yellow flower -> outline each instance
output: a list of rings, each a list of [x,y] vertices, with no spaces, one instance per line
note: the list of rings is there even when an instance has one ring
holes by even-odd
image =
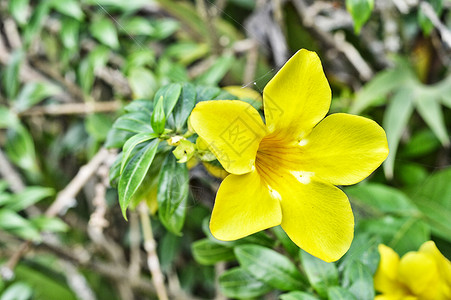
[[[379,245],[380,261],[378,268],[374,277],[374,285],[376,290],[382,293],[374,299],[379,300],[451,300],[451,263],[440,252],[433,241],[428,241],[421,246],[418,252],[408,252],[400,259],[397,253],[383,244]]]
[[[190,122],[197,134],[205,140],[226,171],[231,174],[223,181],[218,191],[210,223],[210,231],[219,240],[235,240],[274,226],[281,225],[291,239],[300,247],[311,254],[328,262],[338,260],[348,249],[353,237],[354,218],[346,194],[333,185],[347,185],[357,183],[372,173],[388,155],[388,148],[384,130],[372,120],[348,114],[334,114],[324,118],[330,106],[331,91],[316,53],[301,49],[293,56],[266,86],[263,92],[265,125],[260,115],[253,107],[243,101],[223,100],[199,102],[192,112]]]

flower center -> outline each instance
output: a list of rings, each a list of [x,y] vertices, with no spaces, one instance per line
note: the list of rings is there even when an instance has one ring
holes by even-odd
[[[266,184],[272,187],[277,185],[280,180],[285,180],[287,176],[296,175],[292,173],[300,171],[302,166],[302,149],[297,142],[288,140],[276,134],[270,134],[262,139],[257,152],[255,164],[257,171]]]

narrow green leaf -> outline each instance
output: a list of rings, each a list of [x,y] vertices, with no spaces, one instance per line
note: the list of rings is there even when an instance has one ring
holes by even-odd
[[[234,253],[232,249],[228,247],[215,243],[208,239],[204,239],[196,241],[192,245],[192,251],[194,259],[199,263],[205,265],[213,265],[219,262],[224,261],[230,261],[235,259]]]
[[[27,284],[23,282],[15,282],[9,286],[5,290],[0,297],[0,300],[26,300],[31,299],[31,298],[33,294],[33,289]]]
[[[421,95],[426,95],[420,93],[415,103],[418,112],[435,134],[444,146],[449,146],[450,142],[448,132],[447,132],[443,114],[439,101],[439,99],[427,98]]]
[[[20,125],[19,120],[16,114],[11,111],[10,109],[5,106],[0,105],[0,129],[3,129],[8,128],[13,129]]]
[[[220,81],[230,69],[234,61],[234,56],[229,54],[225,54],[217,59],[209,69],[197,78],[196,82],[199,84],[210,85],[217,85]]]
[[[380,237],[375,235],[376,236],[372,236],[366,232],[365,233],[357,234],[354,238],[350,248],[348,251],[340,261],[340,272],[345,267],[355,261],[359,261],[369,268],[370,272],[374,274],[377,268],[379,263],[380,257],[378,250],[378,246],[381,242]]]
[[[178,100],[172,112],[171,117],[168,121],[168,123],[175,127],[177,132],[182,132],[186,127],[186,122],[194,107],[196,102],[196,90],[193,84],[187,83],[182,84],[182,90],[181,95]]]
[[[126,166],[119,180],[118,189],[119,201],[124,218],[127,219],[126,214],[126,210],[128,206],[133,195],[139,187],[145,176],[154,158],[159,144],[159,140],[153,140],[135,155]]]
[[[33,225],[40,231],[51,232],[66,232],[69,230],[69,226],[65,223],[59,218],[56,217],[52,218],[44,216],[39,216],[31,219],[30,220]]]
[[[10,99],[14,99],[17,94],[19,87],[19,74],[20,66],[22,62],[24,57],[23,52],[19,51],[15,51],[11,56],[6,69],[2,73],[3,85],[6,97]]]
[[[244,269],[238,267],[229,270],[220,275],[219,280],[219,284],[221,291],[226,297],[233,298],[243,299],[257,297],[261,295],[265,294],[272,290],[270,286],[261,281],[257,279]]]
[[[80,22],[72,18],[63,18],[61,23],[61,28],[60,37],[63,44],[66,49],[76,49],[79,45],[78,46],[79,36]]]
[[[383,184],[375,183],[368,183],[366,184],[361,184],[346,188],[347,195],[350,196],[352,202],[356,203],[360,206],[365,206],[371,210],[372,208],[375,213],[381,214],[386,213],[396,213],[406,215],[410,215],[418,211],[411,201],[404,193],[399,190]]]
[[[125,33],[127,35],[148,35],[146,36],[152,35],[155,31],[154,27],[149,20],[149,18],[140,17],[136,16],[133,16],[133,17],[121,19],[120,21],[121,27],[119,28],[121,32]]]
[[[165,128],[166,120],[167,115],[165,114],[164,107],[164,100],[163,96],[160,96],[160,97],[156,103],[151,118],[151,125],[154,132],[159,135],[163,133]]]
[[[172,112],[178,100],[181,93],[182,88],[181,84],[175,83],[174,84],[170,84],[166,85],[159,89],[154,97],[154,105],[159,101],[160,97],[163,97],[164,111],[166,117],[168,117]]]
[[[132,152],[138,144],[142,143],[149,140],[157,137],[157,135],[156,134],[148,133],[140,133],[138,134],[133,136],[129,139],[126,142],[123,147],[123,152],[121,165],[120,170],[120,174],[122,173],[125,166],[129,159]]]
[[[370,270],[365,265],[358,261],[355,261],[345,267],[343,278],[343,284],[357,299],[362,300],[374,300],[375,294],[373,282],[373,277]]]
[[[241,245],[234,248],[235,254],[242,268],[243,268],[259,280],[260,280],[275,288],[285,291],[296,290],[301,289],[305,286],[306,280],[293,263],[286,257],[268,248],[256,245]]]
[[[34,7],[31,17],[24,31],[23,36],[24,41],[25,45],[29,45],[32,40],[36,37],[41,30],[43,25],[45,21],[48,16],[50,8],[50,1],[40,1],[38,5]]]
[[[328,300],[358,300],[351,292],[343,288],[339,287],[332,287],[328,289]]]
[[[151,99],[154,95],[158,87],[158,83],[156,78],[154,74],[148,70],[142,67],[136,67],[131,69],[127,77],[132,91],[135,98]]]
[[[356,97],[350,109],[350,113],[355,114],[359,114],[366,109],[380,102],[381,98],[385,101],[388,94],[399,87],[405,82],[409,80],[414,76],[410,70],[403,65],[400,65],[395,68],[382,71],[375,75],[370,82],[367,83],[361,90],[356,93]]]
[[[186,164],[179,164],[171,153],[166,158],[162,166],[158,186],[158,192],[157,196],[158,204],[158,211],[159,219],[167,229],[175,234],[180,235],[180,231],[183,225],[188,197],[189,189],[189,176]]]
[[[41,240],[39,233],[34,227],[30,221],[24,218],[15,212],[11,210],[4,208],[0,210],[0,229],[10,232],[15,235],[28,240],[39,241]]]
[[[318,258],[317,258],[302,250],[298,253],[300,254],[301,261],[310,283],[317,293],[322,297],[327,297],[327,288],[333,286],[338,285],[338,271],[334,263],[329,263],[325,262]]]
[[[409,88],[403,88],[398,90],[391,100],[384,115],[383,126],[386,131],[389,149],[390,151],[388,156],[384,163],[384,168],[385,174],[388,178],[393,179],[394,165],[397,149],[403,132],[413,111],[413,90]]]
[[[417,19],[420,26],[423,32],[426,36],[429,36],[434,26],[430,19],[427,17],[420,5],[420,9],[418,11]],[[426,2],[430,4],[437,15],[440,16],[442,12],[443,8],[443,0],[430,0]]]
[[[43,100],[60,92],[60,89],[56,86],[51,84],[39,82],[31,82],[26,84],[21,90],[13,105],[17,112],[21,112],[33,106]]]
[[[17,193],[18,194],[13,195],[11,202],[6,205],[6,208],[10,209],[14,211],[20,211],[50,196],[54,195],[54,190],[50,188],[43,187],[37,186],[30,186],[21,192]]]
[[[28,13],[29,11],[29,0],[10,0],[8,3],[8,7],[9,11],[17,23],[21,25],[24,25],[27,21],[29,17]]]
[[[312,295],[305,292],[298,291],[294,291],[292,292],[280,295],[280,300],[319,300],[318,298]]]
[[[97,19],[92,22],[89,28],[92,35],[94,37],[98,40],[105,45],[110,47],[113,49],[119,49],[119,42],[116,28],[113,22],[109,18],[105,17],[102,17]]]
[[[91,114],[86,118],[85,123],[85,128],[86,130],[90,135],[92,137],[97,141],[103,141],[107,138],[108,133],[112,126],[112,121],[110,117],[105,114],[95,113],[96,114]]]
[[[37,164],[36,158],[36,154],[34,144],[31,135],[25,127],[21,125],[17,125],[14,129],[7,129],[7,138],[5,146],[8,157],[17,165],[21,168],[37,176],[39,168]]]
[[[152,133],[153,131],[151,124],[151,115],[144,111],[140,111],[136,112],[128,113],[120,117],[114,122],[113,127],[114,128],[135,133]]]
[[[84,14],[82,10],[79,2],[75,0],[67,0],[63,1],[57,0],[52,0],[51,3],[52,7],[57,11],[62,14],[73,18],[81,22],[84,18]]]
[[[366,22],[369,18],[373,9],[374,5],[374,0],[346,0],[346,7],[348,11],[351,15],[353,19],[355,32],[358,34],[360,32],[361,28]]]

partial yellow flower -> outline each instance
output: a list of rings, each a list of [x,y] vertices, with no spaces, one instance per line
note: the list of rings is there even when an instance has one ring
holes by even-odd
[[[232,174],[225,178],[218,191],[210,223],[210,231],[219,240],[235,240],[274,226],[281,225],[291,239],[300,247],[311,254],[328,262],[337,260],[347,251],[353,238],[354,219],[347,196],[335,185],[355,184],[370,175],[389,154],[384,130],[372,120],[348,114],[335,114],[325,117],[330,106],[331,91],[317,54],[306,50],[300,50],[294,55],[266,86],[263,93],[265,124],[258,111],[244,101],[224,100],[198,102],[191,115],[190,124],[197,134],[204,139],[225,170]]]
[[[379,265],[374,277],[374,283],[375,289],[382,294],[377,296],[375,300],[403,300],[407,299],[418,300],[451,300],[451,263],[440,252],[433,241],[428,241],[421,246],[418,252],[408,252],[400,259],[397,253],[390,248],[382,244],[378,248],[381,257]]]

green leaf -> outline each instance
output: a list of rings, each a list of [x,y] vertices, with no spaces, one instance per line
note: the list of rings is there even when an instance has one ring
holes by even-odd
[[[19,120],[16,114],[14,114],[11,110],[4,106],[0,106],[0,129],[10,128],[13,129],[20,125]]]
[[[154,158],[159,144],[159,140],[153,140],[135,155],[126,166],[119,180],[118,189],[119,201],[124,218],[127,219],[126,214],[126,210],[128,206],[133,195],[139,187],[145,176]]]
[[[104,147],[108,149],[115,148],[122,148],[123,144],[132,136],[134,135],[134,133],[129,131],[126,131],[119,129],[113,127],[108,133],[104,146]]]
[[[365,265],[358,261],[355,261],[345,267],[343,278],[343,284],[357,299],[362,300],[374,300],[375,294],[373,281],[373,277],[370,270]]]
[[[158,84],[154,74],[148,70],[142,67],[137,67],[132,69],[131,69],[127,77],[132,91],[135,98],[141,98],[150,99],[153,97],[158,86]]]
[[[290,256],[294,258],[298,256],[299,252],[299,248],[288,236],[281,226],[277,226],[272,228],[272,232],[273,232],[277,239],[281,243],[284,248],[290,255]]]
[[[364,233],[356,235],[353,240],[350,248],[348,251],[340,261],[340,271],[348,265],[353,263],[354,261],[358,261],[367,266],[372,274],[374,274],[379,264],[380,256],[378,250],[378,246],[381,242],[379,236],[371,236],[369,233],[365,232]]]
[[[56,86],[51,84],[39,82],[31,82],[26,84],[21,90],[13,105],[17,112],[21,112],[33,106],[43,100],[60,92],[60,89]]]
[[[319,300],[319,299],[312,295],[304,292],[298,291],[294,291],[292,292],[280,295],[280,300]]]
[[[220,88],[216,87],[202,86],[196,85],[196,90],[197,94],[196,103],[198,102],[211,100],[216,98],[222,91]]]
[[[401,153],[403,157],[414,158],[423,156],[427,155],[440,148],[440,142],[434,133],[429,129],[425,129],[418,132],[414,133],[408,142],[403,148]]]
[[[114,128],[135,133],[153,133],[153,130],[151,126],[151,115],[144,111],[135,112],[126,114],[118,118],[113,125],[113,129]]]
[[[120,22],[121,25],[120,30],[121,32],[127,35],[148,35],[146,36],[152,35],[155,31],[154,27],[151,23],[148,18],[134,16],[134,17],[129,18],[125,19],[121,19]]]
[[[149,100],[141,99],[138,99],[134,100],[130,103],[124,107],[124,109],[127,113],[136,112],[142,111],[146,113],[150,116],[153,110],[153,102]]]
[[[180,96],[182,87],[181,84],[175,83],[173,84],[169,84],[164,86],[158,90],[155,96],[153,101],[154,105],[159,101],[160,97],[163,97],[164,111],[165,116],[168,117],[172,112]]]
[[[1,297],[0,295],[0,300],[27,300],[31,298],[33,294],[33,289],[27,284],[23,282],[16,282],[12,284],[2,293]]]
[[[105,17],[102,17],[97,19],[92,22],[89,28],[92,35],[94,37],[102,43],[107,46],[113,49],[119,49],[119,43],[116,28],[114,24],[110,19]]]
[[[110,118],[106,115],[104,114],[89,114],[85,121],[85,127],[87,131],[95,140],[100,141],[104,141],[106,138],[110,129],[112,126],[112,122]]]
[[[182,133],[186,126],[186,122],[194,107],[196,102],[196,90],[193,84],[187,83],[182,84],[182,90],[181,95],[178,100],[168,121],[168,125],[169,124],[175,127],[176,131]]]
[[[46,198],[54,195],[54,189],[37,186],[30,186],[24,190],[14,195],[13,196],[10,203],[7,204],[6,207],[7,208],[14,211],[20,211]]]
[[[413,90],[406,87],[398,90],[389,103],[384,115],[383,126],[387,135],[388,144],[390,151],[388,156],[384,163],[384,170],[386,175],[389,179],[393,178],[394,165],[397,149],[403,132],[413,111]]]
[[[358,34],[360,32],[361,28],[366,22],[369,18],[374,7],[374,0],[346,0],[346,7],[348,11],[351,15],[353,19],[355,32]]]
[[[428,94],[424,93],[420,93],[415,103],[418,112],[426,123],[432,130],[444,146],[449,146],[450,142],[448,132],[447,132],[443,114],[439,101],[440,99],[427,98]]]
[[[334,263],[329,263],[325,262],[318,258],[317,258],[302,250],[299,252],[303,267],[311,285],[318,294],[322,297],[327,297],[327,287],[338,285],[338,271]]]
[[[219,280],[219,284],[221,291],[226,297],[243,299],[257,297],[261,295],[265,294],[272,290],[270,286],[261,281],[257,279],[244,269],[238,267],[229,270],[220,275]]]
[[[234,61],[234,56],[229,54],[224,54],[216,60],[210,68],[196,79],[197,84],[212,85],[217,85],[219,82],[231,68]]]
[[[62,43],[66,49],[77,49],[78,45],[79,37],[80,22],[72,18],[63,18],[62,20],[60,36]]]
[[[153,20],[152,24],[154,29],[153,33],[152,31],[151,37],[155,39],[160,40],[164,39],[170,36],[177,31],[180,27],[180,23],[177,21],[173,19],[169,18],[163,18],[161,19]]]
[[[236,259],[232,248],[227,247],[216,243],[208,239],[203,239],[197,241],[192,244],[192,251],[194,259],[199,263],[205,265],[213,265],[219,262],[224,261],[230,261]]]
[[[52,0],[51,2],[51,6],[57,11],[62,14],[73,18],[79,21],[81,21],[84,19],[84,15],[79,2],[75,0],[67,0],[63,1],[57,0]]]
[[[426,36],[429,36],[434,26],[430,19],[424,14],[423,9],[421,9],[421,5],[420,4],[420,8],[418,11],[417,19],[420,26],[423,32]],[[440,17],[443,7],[443,0],[430,0],[426,2],[429,3],[432,7],[436,14]]]
[[[382,242],[395,250],[398,254],[402,255],[409,251],[420,248],[421,244],[430,239],[430,227],[422,220],[417,216],[411,217],[395,218],[391,216],[386,216],[379,219],[362,220],[359,224],[359,229],[372,234],[382,236]]]
[[[386,70],[378,73],[373,77],[371,81],[366,84],[361,90],[356,93],[356,97],[350,109],[350,113],[355,114],[359,114],[366,109],[380,102],[381,98],[385,99],[389,93],[398,88],[413,77],[412,72],[408,68],[402,65],[395,68]]]
[[[358,300],[351,292],[343,288],[339,287],[332,287],[328,289],[328,300]]]
[[[55,217],[38,216],[31,219],[30,220],[33,225],[40,231],[51,232],[66,232],[69,230],[69,226],[65,223],[59,218]]]
[[[77,70],[78,80],[80,84],[81,88],[85,94],[90,94],[94,81],[94,69],[89,57],[84,59],[80,62],[80,63]]]
[[[17,165],[21,168],[27,171],[36,175],[39,169],[36,159],[36,154],[34,145],[33,140],[30,134],[24,126],[20,125],[13,129],[7,129],[7,138],[5,146],[7,154],[11,161]]]
[[[164,100],[163,96],[160,96],[160,97],[157,101],[151,117],[151,125],[154,132],[158,135],[162,134],[164,132],[166,121],[166,116],[164,109]]]
[[[432,175],[424,182],[417,187],[410,191],[411,198],[420,210],[425,215],[427,223],[432,227],[432,232],[448,241],[451,241],[451,224],[449,221],[449,217],[451,214],[451,185],[449,184],[451,181],[451,167],[443,170],[439,171]]]
[[[268,248],[256,245],[241,245],[234,248],[235,254],[239,262],[241,267],[258,279],[277,289],[285,291],[296,290],[301,289],[305,286],[306,280],[293,263],[286,257]]]
[[[351,201],[359,206],[363,206],[371,211],[372,209],[376,214],[391,213],[397,213],[401,215],[410,215],[418,211],[409,198],[404,193],[399,190],[383,184],[375,183],[365,183],[346,188],[346,192],[350,197]]]
[[[14,211],[8,209],[2,208],[4,209],[0,209],[0,229],[10,232],[20,237],[28,240],[39,241],[41,240],[39,233],[34,227],[30,221],[22,217]]]
[[[2,73],[2,81],[6,97],[10,99],[14,99],[17,94],[19,87],[19,76],[20,66],[22,62],[24,57],[23,53],[19,50],[14,52],[11,56],[7,66]]]
[[[38,5],[34,7],[33,12],[29,21],[25,29],[23,34],[23,38],[25,45],[29,45],[32,40],[37,36],[41,29],[44,24],[45,20],[48,16],[50,8],[50,1],[40,1]]]
[[[148,133],[140,133],[138,134],[133,136],[129,139],[128,139],[124,145],[123,150],[122,161],[120,167],[120,173],[122,173],[125,166],[129,159],[132,152],[138,144],[148,141],[148,140],[156,138],[157,136],[156,134]]]
[[[189,176],[186,164],[181,164],[177,163],[176,158],[171,154],[169,154],[163,163],[160,174],[157,197],[158,203],[158,211],[159,219],[168,230],[179,236],[184,222],[189,190]]]
[[[10,0],[8,3],[8,8],[10,13],[18,24],[20,25],[24,25],[28,21],[29,15],[29,0]]]

